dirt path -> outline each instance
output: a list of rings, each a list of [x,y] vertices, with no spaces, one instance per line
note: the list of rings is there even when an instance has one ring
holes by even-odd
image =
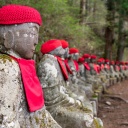
[[[104,124],[104,128],[128,128],[128,80],[126,80],[122,82],[112,86],[108,88],[108,92],[111,94],[110,97],[106,96],[103,95],[102,99],[99,103],[99,109],[98,118],[99,116],[102,120]]]

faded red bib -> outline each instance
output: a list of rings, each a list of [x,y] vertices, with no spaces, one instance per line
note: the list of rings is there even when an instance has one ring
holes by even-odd
[[[73,60],[75,67],[75,68],[78,73],[79,69],[79,66],[76,60]]]
[[[60,66],[62,72],[65,80],[68,80],[68,74],[66,68],[64,64],[65,64],[63,60],[59,57],[55,56],[57,59]]]
[[[20,68],[23,84],[24,85],[24,89],[27,101],[28,107],[30,112],[33,112],[40,109],[44,106],[44,98],[42,88],[38,78],[36,74],[35,65],[35,61],[33,60],[28,60],[16,58],[12,56],[11,57],[18,62]]]
[[[67,70],[71,75],[72,73],[72,72],[68,63],[68,60],[64,60]]]
[[[83,63],[85,68],[88,70],[90,70],[90,67],[88,63]]]
[[[93,67],[96,72],[97,74],[98,72],[97,64],[93,64]]]

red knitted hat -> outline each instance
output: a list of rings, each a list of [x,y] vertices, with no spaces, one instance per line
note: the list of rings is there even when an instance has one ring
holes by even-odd
[[[91,59],[96,59],[98,57],[95,55],[91,55]]]
[[[70,48],[69,50],[69,54],[78,53],[79,53],[79,50],[76,48]]]
[[[36,23],[40,25],[42,24],[42,20],[39,12],[35,9],[31,7],[20,5],[10,4],[12,5],[7,5],[2,7],[1,9],[0,7],[0,24],[4,24],[8,25],[15,24],[30,23],[31,22]]]
[[[111,62],[107,59],[105,59],[105,62]]]
[[[61,43],[61,41],[56,39],[51,39],[53,40],[49,40],[45,42],[41,45],[41,52],[44,54],[48,53],[60,46],[62,46]]]
[[[125,62],[125,64],[128,64],[128,62]]]
[[[88,54],[84,54],[83,57],[85,58],[89,58],[92,57]]]
[[[104,58],[100,58],[96,61],[99,62],[104,62],[106,60]]]
[[[110,61],[110,64],[114,65],[116,63],[114,61]]]
[[[98,62],[102,62],[102,58],[100,58],[96,61]]]
[[[123,65],[126,63],[122,61],[121,60],[120,64]]]
[[[84,58],[82,57],[81,57],[78,59],[78,63],[80,63],[84,62]]]
[[[63,48],[65,49],[66,48],[69,46],[68,42],[64,40],[60,40]]]
[[[119,61],[115,61],[115,64],[119,64],[120,62]]]

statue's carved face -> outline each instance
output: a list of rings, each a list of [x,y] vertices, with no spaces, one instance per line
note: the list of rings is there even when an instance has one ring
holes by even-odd
[[[12,48],[14,51],[20,55],[20,57],[27,59],[31,59],[33,57],[35,50],[35,48],[38,43],[38,36],[39,26],[37,24],[33,24],[31,25],[26,28],[20,29],[22,30],[17,30],[14,35],[14,46]]]
[[[64,58],[68,58],[69,56],[69,48],[68,47],[64,49],[65,51]]]
[[[73,55],[73,59],[77,61],[78,61],[79,55],[79,53],[74,53]]]
[[[58,47],[52,51],[51,50],[50,54],[55,55],[61,57],[63,57],[65,53],[65,50],[61,47],[63,46],[60,46]]]
[[[35,23],[26,23],[22,24],[16,25],[5,26],[5,29],[4,27],[0,29],[1,30],[0,32],[3,33],[3,39],[4,37],[3,46],[5,47],[7,52],[11,50],[12,51],[18,55],[19,57],[27,59],[31,59],[32,58],[35,51],[35,48],[38,43],[38,37],[39,29],[39,25]]]
[[[90,58],[86,58],[85,61],[86,62],[90,63]]]

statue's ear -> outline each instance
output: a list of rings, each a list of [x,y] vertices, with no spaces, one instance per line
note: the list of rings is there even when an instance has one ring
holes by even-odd
[[[7,49],[11,49],[13,47],[14,43],[14,35],[12,31],[8,31],[4,36],[4,45]]]

